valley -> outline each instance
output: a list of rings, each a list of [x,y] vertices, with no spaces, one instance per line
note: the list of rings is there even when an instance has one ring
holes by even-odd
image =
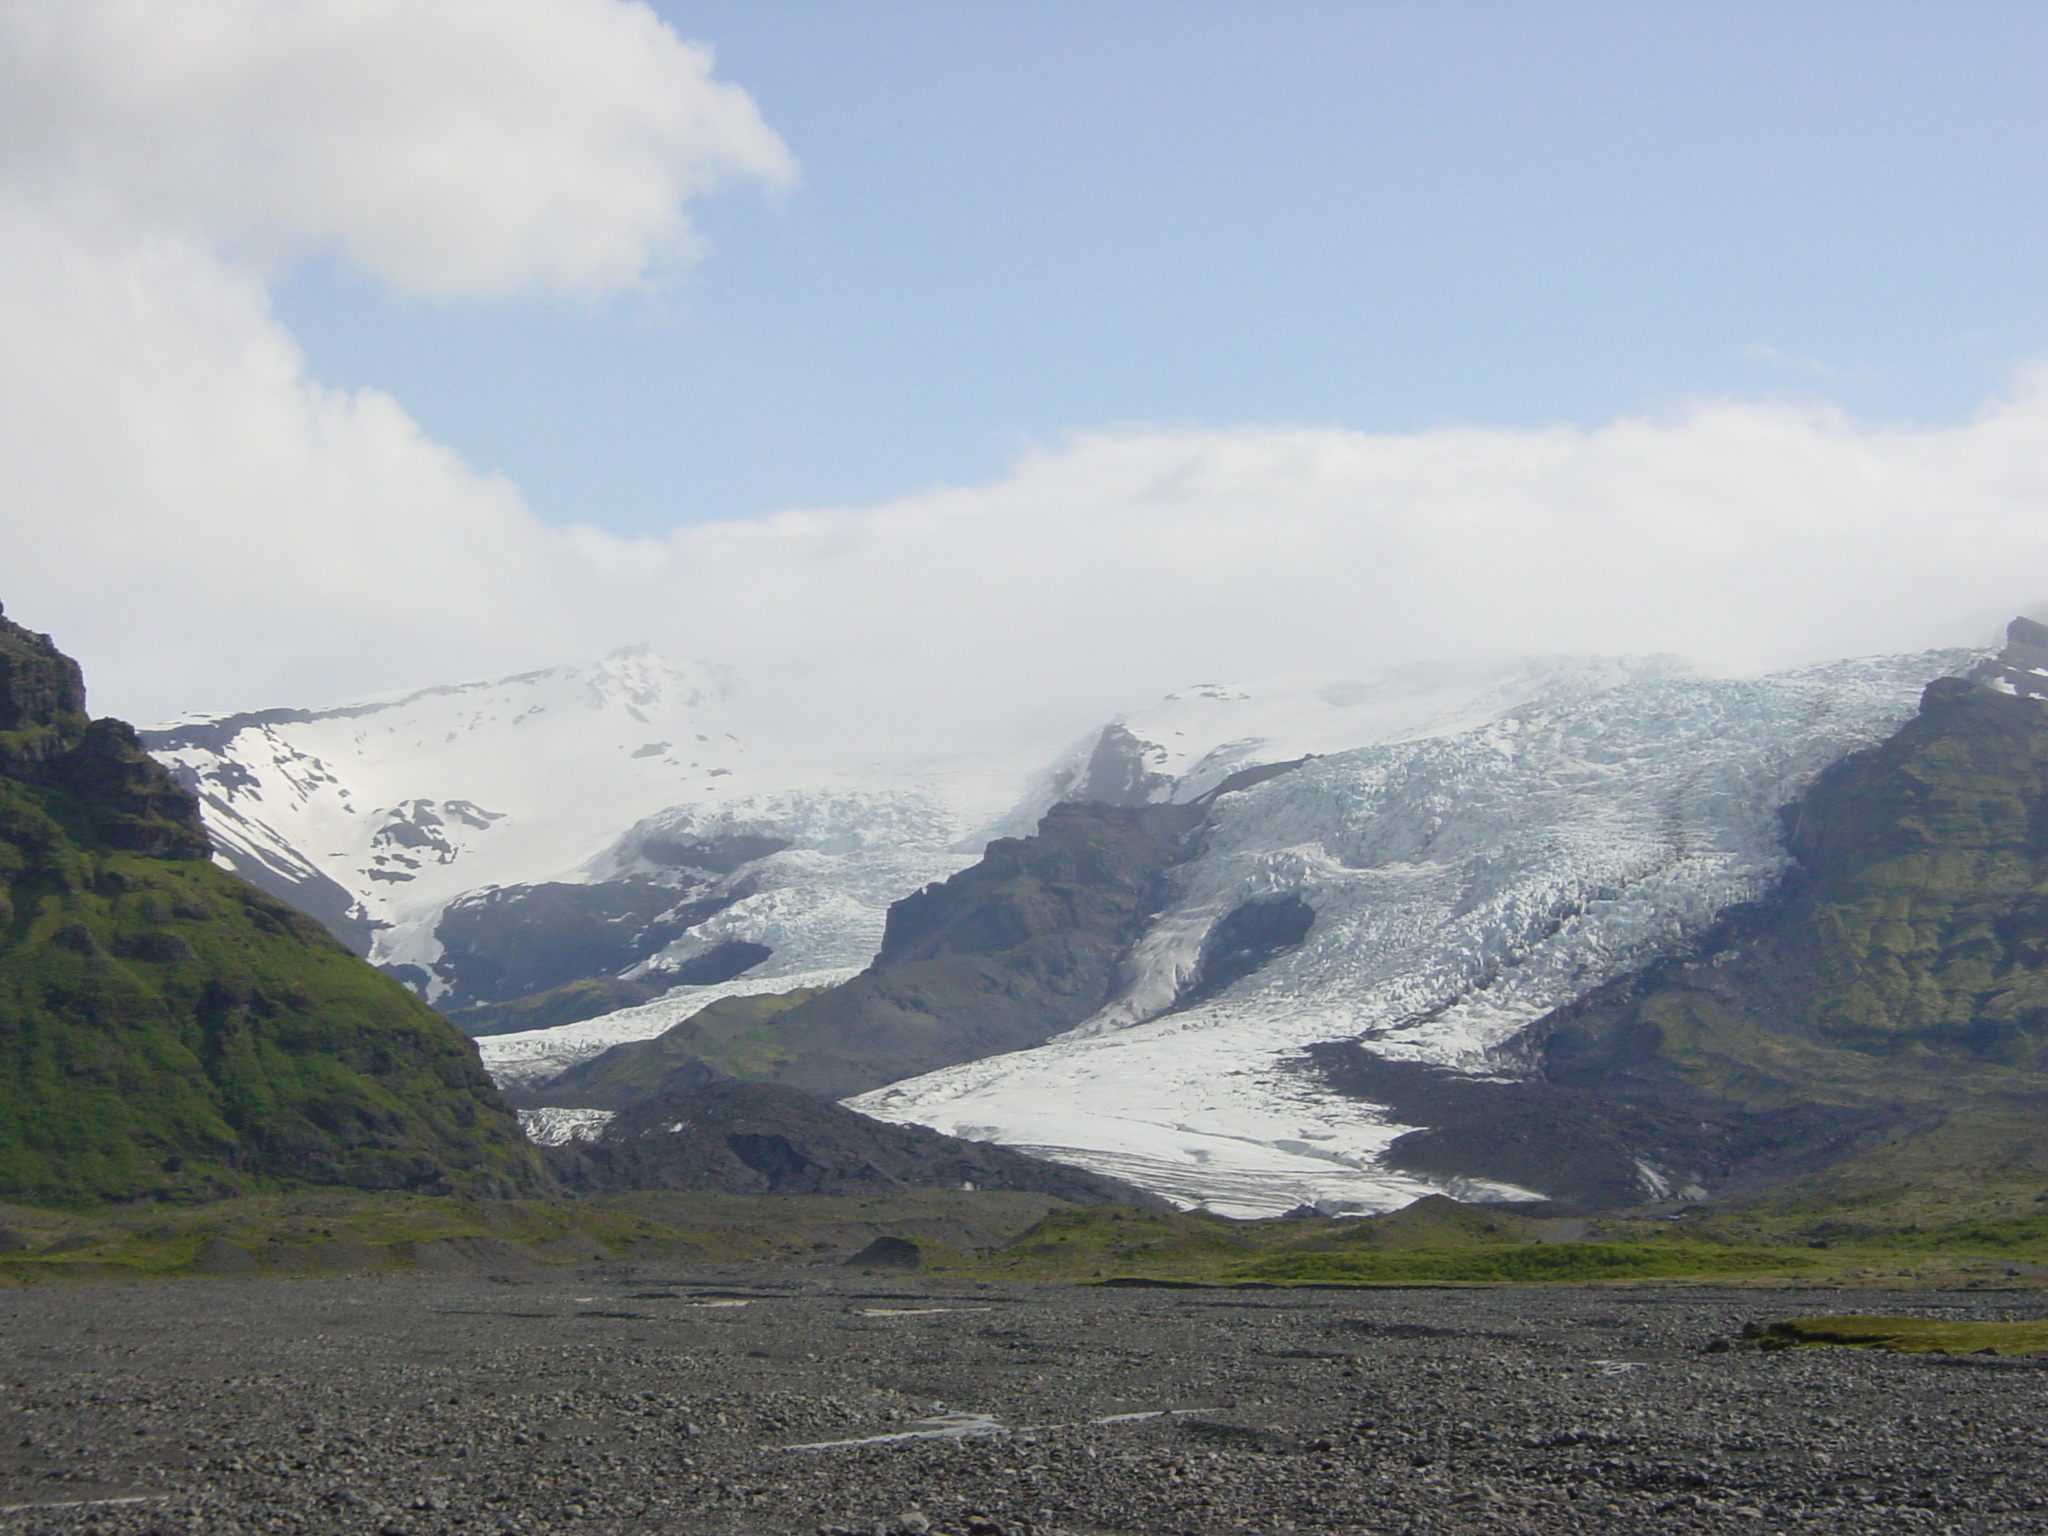
[[[655,1263],[455,1277],[227,1280],[120,1288],[51,1287],[0,1294],[0,1352],[10,1389],[0,1401],[0,1531],[64,1536],[309,1530],[379,1536],[548,1531],[719,1536],[822,1532],[855,1536],[1218,1536],[1241,1532],[1500,1533],[1946,1530],[2000,1536],[2038,1530],[2048,1491],[2036,1445],[2048,1379],[2037,1360],[1755,1346],[1745,1326],[1876,1309],[1948,1326],[2039,1313],[2039,1294],[1607,1288],[1262,1292],[1114,1290],[929,1279],[835,1269]]]
[[[1675,1529],[2031,1531],[2048,1499],[2031,1451],[2048,1238],[2040,972],[2048,645],[2020,620],[2005,652],[1864,659],[1751,679],[1697,678],[1668,663],[1530,662],[1195,692],[1115,723],[1037,775],[892,771],[809,786],[764,772],[689,802],[623,750],[606,800],[553,823],[538,777],[506,759],[506,732],[604,749],[592,720],[643,726],[712,706],[650,656],[359,706],[182,726],[177,743],[87,718],[79,673],[45,636],[0,628],[0,781],[15,1090],[0,1121],[3,1397],[23,1431],[0,1465],[0,1530],[9,1536],[582,1530],[706,1536],[1080,1536],[1342,1529],[1405,1535]],[[350,788],[429,768],[394,805]],[[477,736],[421,719],[456,698]]]
[[[1110,724],[1050,766],[974,759],[829,775],[785,749],[742,750],[743,698],[648,654],[335,710],[185,723],[146,738],[200,799],[230,863],[299,839],[289,863],[335,870],[380,962],[477,1035],[485,1064],[543,1138],[590,1133],[665,1074],[739,1076],[847,1099],[863,1112],[1072,1163],[1186,1205],[1242,1216],[1388,1209],[1423,1195],[1607,1205],[1721,1189],[1729,1176],[1669,1135],[1691,1108],[1617,1137],[1610,1110],[1596,1152],[1540,1132],[1518,1163],[1462,1146],[1432,1115],[1475,1113],[1493,1081],[1523,1081],[1551,1014],[1712,939],[1725,914],[1773,898],[1795,865],[1779,820],[1830,764],[1877,744],[1912,718],[1926,683],[1978,664],[1971,652],[1855,660],[1757,678],[1702,678],[1672,659],[1542,658],[1196,687]],[[399,881],[375,787],[399,807],[461,802],[493,811],[411,851]],[[662,721],[725,752],[715,778],[629,744]],[[600,795],[544,772],[573,751],[633,788]],[[1815,1108],[1809,1160],[1827,1157],[1826,1109]]]

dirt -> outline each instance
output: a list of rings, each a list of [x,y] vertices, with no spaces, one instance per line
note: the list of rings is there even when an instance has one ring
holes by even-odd
[[[1743,1324],[1788,1316],[1871,1312],[1992,1321],[2042,1316],[2041,1292],[1886,1294],[1623,1288],[1239,1291],[988,1285],[851,1269],[640,1267],[501,1278],[426,1276],[300,1280],[252,1277],[14,1290],[0,1297],[0,1532],[184,1536],[290,1531],[371,1535],[894,1532],[973,1536],[1276,1532],[2037,1532],[2048,1527],[2048,1369],[2032,1361],[1825,1349],[1761,1352],[1740,1340]]]

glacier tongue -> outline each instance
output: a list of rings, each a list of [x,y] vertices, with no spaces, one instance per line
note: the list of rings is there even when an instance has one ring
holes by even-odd
[[[1303,1046],[1354,1037],[1381,1053],[1486,1073],[1512,1069],[1500,1049],[1542,1014],[1697,938],[1728,905],[1763,895],[1784,869],[1776,813],[1825,765],[1896,730],[1932,677],[1966,669],[1974,654],[1943,652],[1845,662],[1757,678],[1709,679],[1601,662],[1552,672],[1520,702],[1498,710],[1498,677],[1487,677],[1469,715],[1431,703],[1449,732],[1331,754],[1218,800],[1203,849],[1178,869],[1178,894],[1136,949],[1125,995],[1069,1034],[1036,1049],[946,1069],[850,1100],[862,1112],[1035,1150],[1231,1215],[1269,1215],[1300,1205],[1382,1211],[1408,1202],[1430,1187],[1376,1165],[1378,1154],[1409,1128],[1323,1090],[1303,1071]],[[1215,924],[1245,901],[1296,895],[1316,913],[1304,943],[1213,998],[1175,1010]],[[1163,765],[1216,774],[1217,743]]]

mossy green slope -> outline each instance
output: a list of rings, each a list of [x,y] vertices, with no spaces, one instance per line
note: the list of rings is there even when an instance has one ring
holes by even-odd
[[[1808,797],[1790,830],[1793,853],[1819,872],[1811,919],[1817,954],[1806,1023],[1822,1038],[1881,1055],[1917,1049],[2033,1071],[2042,1068],[2048,1045],[2048,707],[1953,679],[1930,686],[1920,715],[1884,744],[1845,763],[1820,794]]]
[[[355,958],[315,923],[210,863],[195,806],[116,721],[85,722],[76,668],[44,638],[0,619],[0,1197],[33,1203],[206,1198],[285,1183],[505,1195],[538,1190],[540,1167],[465,1039],[402,988]]]
[[[1577,1088],[1642,1095],[1675,1089],[1766,1117],[1829,1108],[1859,1130],[1773,1180],[1780,1199],[1857,1197],[1908,1200],[1938,1191],[1947,1204],[2048,1179],[2048,705],[1946,678],[1929,686],[1919,715],[1887,741],[1836,766],[1790,811],[1786,832],[1799,872],[1776,903],[1736,916],[1702,953],[1608,988],[1538,1028],[1546,1079]]]
[[[1872,1348],[1902,1353],[2030,1355],[2048,1354],[2048,1323],[2040,1320],[1981,1322],[1884,1315],[1870,1316],[1849,1315],[1790,1319],[1747,1330],[1767,1350],[1811,1346]]]

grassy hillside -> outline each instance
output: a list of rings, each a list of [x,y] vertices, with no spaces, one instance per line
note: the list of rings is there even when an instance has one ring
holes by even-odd
[[[70,1206],[109,1201],[206,1199],[279,1184],[330,1184],[372,1189],[516,1194],[541,1188],[539,1165],[478,1063],[475,1048],[423,1004],[346,951],[317,924],[208,862],[196,806],[116,721],[85,722],[78,670],[43,638],[0,619],[0,1198]]]

